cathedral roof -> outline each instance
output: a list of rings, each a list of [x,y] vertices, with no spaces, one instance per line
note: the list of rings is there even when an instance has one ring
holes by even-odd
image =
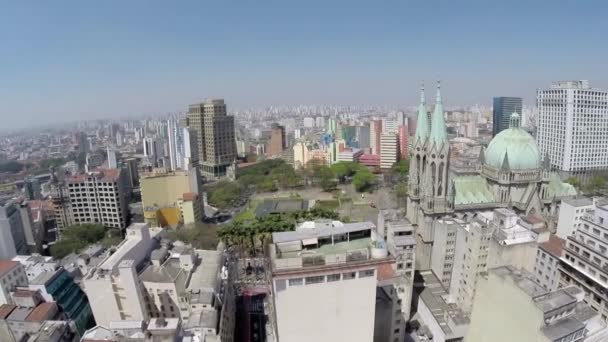
[[[518,170],[537,169],[541,167],[541,162],[540,153],[536,142],[532,136],[524,130],[519,127],[519,114],[513,113],[511,117],[511,127],[502,131],[493,138],[486,149],[485,160],[486,164],[490,165],[498,169],[504,169],[505,165],[511,170]]]
[[[496,201],[494,194],[490,190],[485,179],[480,176],[457,176],[453,178],[454,184],[454,192],[455,196],[454,201],[455,205],[491,203]]]

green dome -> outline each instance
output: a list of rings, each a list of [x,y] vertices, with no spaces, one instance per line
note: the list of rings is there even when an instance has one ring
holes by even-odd
[[[541,167],[541,160],[539,150],[536,142],[531,135],[519,127],[519,116],[516,112],[511,117],[511,127],[502,131],[493,138],[489,144],[485,154],[485,163],[499,169],[506,167],[511,170],[518,170],[537,169]]]

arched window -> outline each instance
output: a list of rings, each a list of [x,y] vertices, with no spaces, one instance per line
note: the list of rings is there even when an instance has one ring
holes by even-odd
[[[443,192],[442,190],[443,188],[443,180],[444,166],[444,162],[440,163],[438,177],[438,189],[437,194],[438,196],[442,196]]]
[[[432,194],[435,195],[436,183],[436,165],[433,161],[431,164],[431,178]]]

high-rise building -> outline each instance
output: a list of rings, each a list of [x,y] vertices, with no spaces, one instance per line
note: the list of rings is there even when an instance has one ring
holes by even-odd
[[[24,180],[24,190],[26,198],[26,199],[31,200],[36,200],[41,198],[41,188],[40,183],[38,179],[34,177],[26,177]]]
[[[304,127],[309,128],[311,128],[315,126],[315,118],[311,117],[306,117],[303,119],[303,123]]]
[[[408,144],[408,127],[405,125],[401,125],[403,126],[400,126],[398,131],[399,145],[399,159],[404,160],[408,159],[409,157]]]
[[[280,156],[283,151],[287,147],[286,140],[285,131],[285,127],[275,123],[272,126],[270,134],[270,138],[267,149],[266,148],[266,153],[268,157],[273,157]]]
[[[199,160],[199,164],[203,175],[209,178],[217,178],[226,175],[226,169],[236,160],[236,146],[234,122],[234,117],[227,115],[226,106],[223,99],[212,99],[201,103],[190,105],[187,117],[187,125],[195,131],[198,144]]]
[[[586,178],[592,173],[608,169],[608,115],[608,91],[592,88],[587,81],[564,81],[552,83],[550,89],[542,90],[537,90],[537,105],[538,109],[537,126],[537,138],[541,154],[549,158],[552,168],[558,171],[562,177],[575,176]]]
[[[124,177],[122,173],[123,169],[106,169],[103,170],[74,175],[67,180],[70,207],[71,223],[75,224],[94,223],[98,223],[107,227],[120,228],[126,228],[128,219],[128,211],[125,187],[125,182],[120,178]]]
[[[381,159],[380,166],[381,169],[390,169],[399,159],[399,138],[398,134],[391,132],[381,133],[380,151],[380,155]]]
[[[78,152],[83,153],[88,153],[90,150],[90,145],[88,139],[87,134],[83,132],[79,132],[76,137],[77,138]]]
[[[19,208],[19,204],[13,200],[7,200],[9,201],[0,202],[0,259],[11,259],[19,254],[28,254],[28,247],[25,235],[23,222]]]
[[[376,155],[380,155],[380,142],[382,131],[382,121],[380,120],[374,120],[369,122],[370,127],[369,131],[370,133],[370,137],[369,139],[370,143],[371,153]]]
[[[509,128],[510,122],[510,118],[513,113],[522,114],[522,98],[516,97],[493,97],[493,128],[492,132],[494,137],[503,130]]]
[[[325,118],[322,116],[318,116],[320,117],[316,117],[315,122],[316,127],[320,128],[324,128],[325,126]]]
[[[159,167],[159,161],[162,157],[162,153],[163,154],[160,142],[152,137],[146,137],[143,141],[143,149],[144,155],[148,160],[152,167]]]
[[[604,320],[608,320],[608,246],[606,242],[608,237],[608,205],[601,203],[595,203],[593,210],[587,212],[582,218],[582,224],[576,229],[574,235],[567,236],[564,252],[559,269],[560,273],[560,286],[576,285],[584,290],[585,299],[593,309],[599,312]]]
[[[537,283],[541,285],[545,290],[554,291],[558,289],[560,274],[558,269],[563,252],[565,241],[554,234],[551,234],[548,241],[539,244],[536,256],[536,259],[534,271],[534,275]]]
[[[470,342],[487,342],[535,341],[558,342],[564,341],[589,342],[607,341],[608,331],[604,322],[595,314],[583,300],[585,293],[581,289],[574,286],[569,286],[553,291],[547,291],[534,282],[534,277],[529,273],[509,267],[500,267],[490,271],[479,285],[478,292],[471,318],[471,322],[465,341]]]
[[[107,160],[108,168],[114,169],[118,167],[116,152],[113,147],[108,146],[107,149]]]

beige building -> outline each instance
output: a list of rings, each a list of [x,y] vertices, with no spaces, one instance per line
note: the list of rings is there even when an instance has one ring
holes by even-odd
[[[157,169],[152,172],[142,174],[140,180],[142,199],[144,211],[144,215],[146,222],[153,226],[170,227],[174,227],[180,224],[193,224],[197,222],[201,222],[203,218],[203,206],[202,199],[198,194],[198,179],[196,169],[167,172],[163,169]]]
[[[551,292],[547,291],[535,282],[532,274],[509,267],[500,267],[490,271],[488,275],[481,281],[471,317],[471,323],[464,342],[485,342],[489,341],[498,342],[527,341],[566,342],[564,341],[595,342],[606,341],[608,337],[608,331],[605,323],[588,305],[583,302],[584,292],[579,288],[572,286],[567,287]]]
[[[385,241],[377,234],[374,223],[366,222],[345,224],[337,221],[317,221],[302,226],[291,232],[274,233],[271,251],[273,299],[278,337],[282,341],[380,341],[402,341],[405,325],[396,294],[405,290],[404,278],[397,275],[395,261],[388,253]]]
[[[128,210],[126,196],[126,190],[124,187],[122,169],[103,169],[73,176],[67,180],[68,202],[63,202],[62,205],[68,206],[70,219],[66,221],[72,224],[98,223],[108,227],[125,229],[128,221]]]
[[[537,282],[545,289],[549,291],[554,291],[558,289],[560,276],[558,269],[565,245],[565,241],[552,233],[548,241],[540,244],[536,255],[536,260],[534,269],[534,273]]]
[[[0,260],[0,304],[12,304],[13,301],[10,293],[18,287],[27,286],[28,282],[24,266],[20,263],[16,261],[6,260]]]
[[[226,170],[233,162],[236,158],[236,142],[235,137],[234,116],[227,116],[226,106],[223,99],[211,99],[201,103],[190,105],[187,117],[187,126],[196,131],[196,140],[198,144],[199,159],[199,163],[203,176],[213,179],[227,175]]]
[[[398,134],[391,132],[386,132],[381,134],[380,141],[380,169],[389,169],[398,161],[399,153],[399,139]]]

